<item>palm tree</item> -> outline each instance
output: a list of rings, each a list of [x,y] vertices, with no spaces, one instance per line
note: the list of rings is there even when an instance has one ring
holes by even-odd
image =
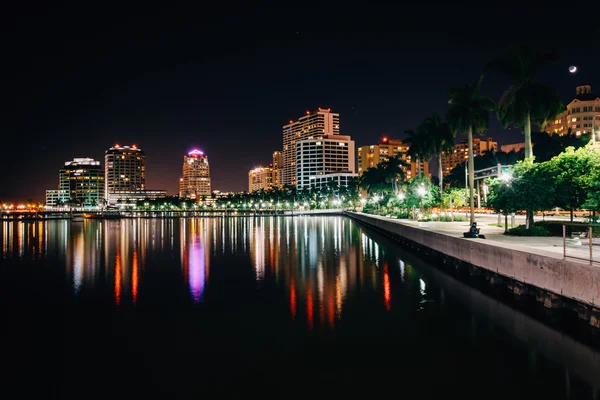
[[[410,130],[406,130],[404,133],[408,136],[403,139],[404,143],[410,147],[407,153],[410,157],[417,160],[418,176],[421,176],[421,161],[423,161],[430,158],[432,154],[431,149],[431,145],[424,130],[423,123],[417,127],[416,131]]]
[[[406,164],[399,155],[394,157],[390,157],[387,161],[382,162],[378,167],[383,169],[383,174],[386,178],[387,182],[392,184],[392,189],[395,194],[397,191],[397,183],[398,179],[403,180],[405,179],[405,175],[404,170],[401,168],[407,165]]]
[[[379,166],[377,167],[373,167],[366,170],[360,175],[359,180],[359,186],[367,191],[368,195],[377,190],[382,190],[385,185],[386,181],[386,175],[384,169]]]
[[[437,113],[434,113],[425,119],[424,124],[424,131],[426,134],[431,145],[432,151],[437,154],[438,161],[439,175],[440,199],[443,193],[443,171],[442,162],[443,154],[451,150],[454,144],[454,133],[448,124],[448,123],[442,120]],[[442,206],[440,204],[440,211]]]
[[[499,120],[505,128],[511,126],[521,129],[525,137],[525,159],[533,157],[531,134],[531,120],[543,129],[548,120],[552,119],[563,109],[558,92],[547,86],[534,82],[535,75],[541,71],[544,66],[555,59],[553,55],[537,51],[527,46],[516,46],[507,50],[504,56],[487,64],[486,70],[499,72],[512,80],[512,85],[508,87],[501,97],[498,103],[497,114]]]
[[[481,134],[489,128],[490,120],[490,114],[495,108],[495,104],[492,99],[486,96],[481,96],[479,92],[483,75],[478,80],[461,88],[451,88],[448,90],[450,97],[449,103],[451,107],[447,113],[446,120],[454,132],[466,132],[468,136],[468,166],[470,201],[470,222],[474,223],[474,201],[473,197],[474,183],[473,132]]]

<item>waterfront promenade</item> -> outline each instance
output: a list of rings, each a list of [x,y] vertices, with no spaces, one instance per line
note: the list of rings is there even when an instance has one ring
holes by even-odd
[[[509,279],[509,286],[516,295],[524,294],[533,295],[548,308],[564,307],[566,303],[560,300],[573,300],[579,304],[575,308],[582,319],[589,320],[592,325],[600,327],[598,304],[600,300],[600,265],[572,258],[563,259],[562,237],[512,237],[503,235],[504,228],[488,225],[497,222],[497,216],[494,222],[490,221],[491,216],[475,218],[482,232],[488,239],[464,239],[462,233],[468,230],[469,222],[420,222],[354,212],[346,212],[349,216],[399,239],[425,249],[424,254],[434,252],[444,259],[452,259],[496,275],[495,281]],[[568,255],[589,258],[589,246],[568,246]],[[596,250],[600,253],[600,246],[591,246]]]

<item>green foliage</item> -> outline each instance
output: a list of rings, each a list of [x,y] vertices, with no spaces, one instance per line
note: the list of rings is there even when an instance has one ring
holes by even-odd
[[[496,211],[506,214],[514,212],[520,209],[518,204],[515,202],[516,198],[513,187],[510,182],[496,178],[488,179],[488,185],[490,189],[488,196],[488,203],[487,205]]]
[[[490,122],[490,114],[495,108],[495,104],[492,99],[486,96],[481,96],[479,92],[483,76],[471,84],[467,84],[460,88],[450,88],[448,92],[450,96],[449,104],[451,105],[446,117],[446,120],[454,132],[460,132],[465,133],[472,129],[472,132],[482,134],[489,128]]]
[[[526,229],[524,225],[519,226],[514,228],[509,229],[507,234],[515,236],[541,236],[543,237],[550,236],[550,231],[542,226],[537,226],[535,225],[529,228],[531,229]]]
[[[519,161],[524,159],[524,151],[516,152],[512,151],[508,152],[497,151],[499,152],[486,152],[480,156],[474,158],[474,162],[475,170],[478,170],[497,166],[498,164],[505,165],[514,165]],[[465,187],[465,163],[461,163],[461,164],[452,169],[445,179],[452,187]]]
[[[429,221],[444,222],[463,222],[468,221],[466,220],[468,219],[461,214],[455,213],[452,215],[448,215],[450,214],[446,213],[443,215],[430,216],[425,220]]]
[[[455,188],[447,188],[444,192],[442,196],[442,206],[446,209],[450,209],[451,204],[450,199],[452,198],[453,207],[455,208],[464,207],[466,204],[465,200],[466,198],[466,194],[465,189]]]
[[[600,181],[596,180],[590,184],[586,199],[583,205],[584,209],[592,210],[597,212],[600,211]]]
[[[572,211],[580,208],[586,201],[594,186],[594,182],[598,181],[600,170],[600,155],[597,150],[591,146],[586,146],[576,150],[571,147],[567,148],[564,152],[546,162],[539,164],[539,170],[545,177],[550,179],[555,191],[554,202],[553,206],[557,206]]]

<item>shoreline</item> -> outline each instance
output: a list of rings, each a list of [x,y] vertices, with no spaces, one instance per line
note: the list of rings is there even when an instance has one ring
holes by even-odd
[[[559,258],[550,253],[534,252],[527,251],[524,246],[514,247],[497,245],[489,241],[467,239],[406,224],[401,221],[367,214],[345,211],[345,215],[379,232],[405,247],[411,249],[418,255],[431,261],[440,269],[451,269],[473,275],[481,276],[490,287],[507,289],[514,295],[523,299],[534,299],[547,309],[573,312],[597,331],[600,327],[600,309],[598,303],[600,299],[600,267],[572,260]]]

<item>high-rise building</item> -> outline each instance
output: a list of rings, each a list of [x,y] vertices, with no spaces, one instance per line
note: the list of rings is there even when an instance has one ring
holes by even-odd
[[[283,173],[282,166],[283,161],[282,158],[282,152],[280,151],[275,151],[273,154],[273,161],[272,166],[275,171],[275,181],[274,186],[277,187],[282,187],[282,171]]]
[[[464,141],[454,145],[451,151],[444,155],[442,159],[442,167],[444,176],[448,175],[452,169],[468,160],[468,141]],[[493,142],[491,138],[483,139],[475,137],[473,140],[473,152],[474,156],[480,156],[486,152],[497,152],[498,148],[497,142]]]
[[[299,140],[295,145],[296,151],[296,187],[300,189],[319,188],[326,183],[334,181],[341,186],[347,186],[349,181],[357,176],[355,169],[355,145],[349,136],[320,134],[303,140]]]
[[[411,158],[408,154],[409,146],[405,144],[400,140],[383,137],[379,144],[358,147],[358,175],[370,168],[376,167],[379,163],[387,161],[392,157],[399,157],[407,166],[403,166],[402,169],[407,180],[418,175],[419,167],[417,160]],[[429,175],[429,168],[428,163],[421,162],[420,168],[422,174]]]
[[[182,198],[191,198],[193,199],[211,195],[211,188],[210,171],[208,159],[208,156],[196,149],[184,156],[184,161],[182,171],[182,177],[180,178],[179,195]]]
[[[263,189],[268,190],[276,187],[277,171],[272,164],[267,167],[258,167],[253,169],[249,171],[248,175],[249,181],[249,192],[251,192]]]
[[[290,120],[289,124],[283,126],[283,146],[281,167],[282,171],[280,184],[285,185],[289,184],[296,185],[296,174],[297,170],[296,163],[296,142],[320,135],[338,135],[340,131],[339,118],[339,114],[332,113],[330,109],[319,109],[314,112],[306,111],[306,115],[302,116],[296,121]]]
[[[85,207],[89,207],[102,206],[104,201],[104,174],[99,162],[91,158],[75,158],[74,160],[65,162],[64,166],[59,172],[59,190],[46,190],[46,206],[56,206],[67,204]]]
[[[581,85],[576,87],[576,97],[566,106],[566,110],[554,118],[545,128],[546,132],[553,134],[563,135],[568,134],[570,128],[572,134],[579,136],[586,133],[591,132],[592,124],[595,123],[595,130],[596,134],[600,133],[600,96],[592,93],[591,85]]]
[[[105,199],[110,204],[114,204],[120,198],[122,193],[133,193],[145,190],[145,154],[136,145],[128,146],[121,146],[117,144],[105,152]]]

